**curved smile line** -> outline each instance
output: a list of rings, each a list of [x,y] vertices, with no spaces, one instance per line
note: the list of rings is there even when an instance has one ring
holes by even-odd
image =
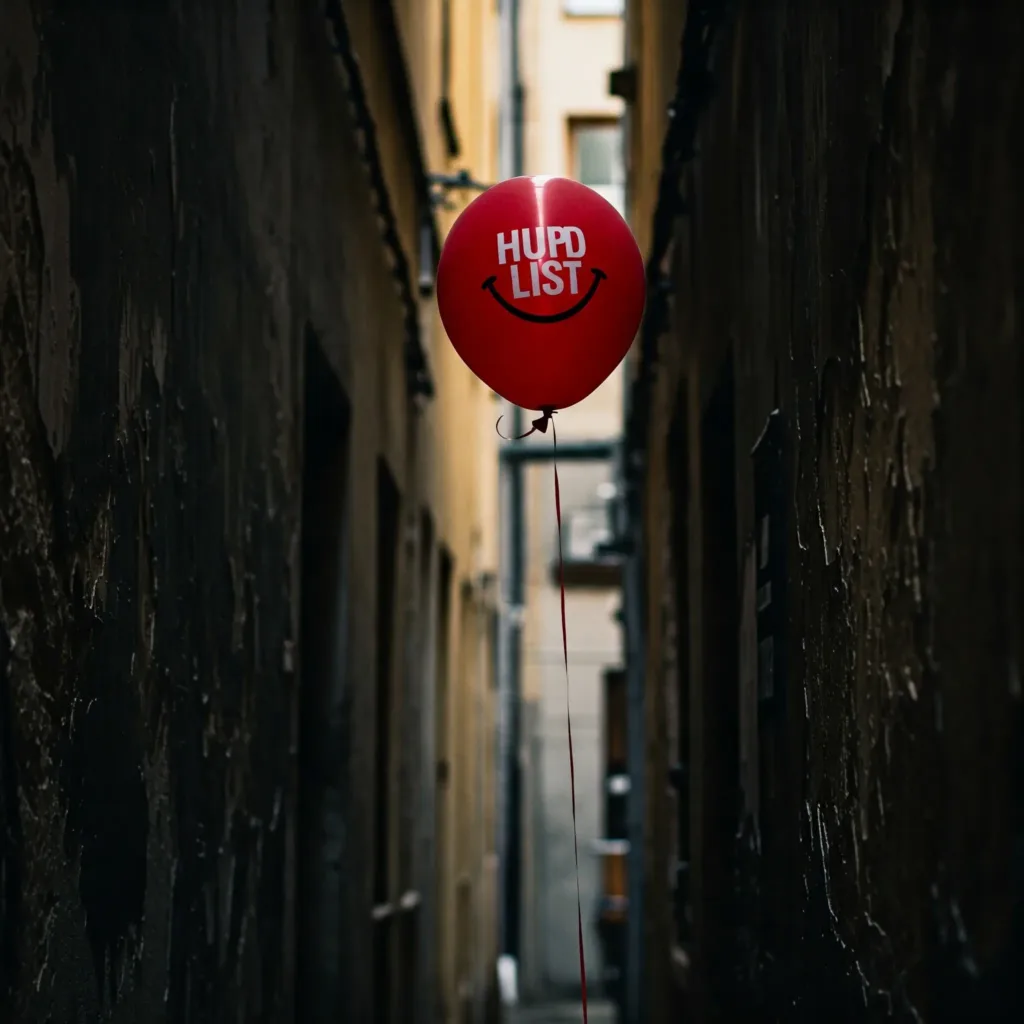
[[[523,320],[534,323],[556,323],[567,319],[579,313],[589,302],[596,292],[601,280],[606,279],[607,275],[601,270],[597,268],[592,268],[593,280],[586,294],[571,307],[559,313],[544,315],[529,313],[519,309],[504,298],[495,287],[496,277],[492,276],[483,282],[482,288],[490,291],[492,296],[506,311]]]

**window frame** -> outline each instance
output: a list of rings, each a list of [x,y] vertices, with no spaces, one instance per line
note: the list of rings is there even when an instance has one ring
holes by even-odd
[[[578,154],[578,136],[581,131],[589,129],[614,128],[619,131],[622,145],[620,154],[621,182],[598,183],[582,182],[592,188],[616,187],[622,190],[620,213],[625,216],[626,163],[624,118],[620,115],[610,114],[599,115],[571,115],[567,118],[566,125],[567,166],[571,177],[580,182]]]

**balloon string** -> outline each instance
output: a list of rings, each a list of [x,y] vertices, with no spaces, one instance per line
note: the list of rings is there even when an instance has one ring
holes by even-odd
[[[561,624],[566,692],[567,728],[569,755],[575,867],[577,898],[577,924],[583,1024],[588,1023],[587,986],[580,892],[574,757],[571,720],[566,615],[566,604],[562,539],[562,523],[560,489],[557,462],[557,435],[551,415],[553,411],[546,411],[544,417],[534,423],[534,429],[546,432],[547,423],[551,421],[554,453],[554,483],[558,544]]]
[[[548,424],[552,423],[553,430],[553,417],[557,410],[551,407],[542,410],[542,415],[536,419],[532,421],[531,429],[522,434],[514,436],[506,436],[500,431],[500,426],[503,416],[500,416],[496,422],[496,431],[503,440],[510,441],[521,440],[532,435],[534,432],[546,433]]]
[[[522,440],[536,432],[545,433],[551,424],[554,455],[553,461],[558,547],[561,626],[566,693],[567,733],[568,738],[571,798],[577,902],[577,930],[583,1024],[588,1024],[588,1007],[585,956],[582,923],[582,913],[579,870],[577,815],[576,809],[574,752],[571,723],[565,589],[560,486],[557,463],[557,434],[553,419],[556,409],[549,407],[542,410],[542,415],[533,421],[531,429],[517,436],[506,436],[500,432],[501,416],[496,423],[496,432],[506,441]]]

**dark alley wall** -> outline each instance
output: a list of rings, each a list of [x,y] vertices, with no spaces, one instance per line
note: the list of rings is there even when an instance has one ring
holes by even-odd
[[[380,456],[407,487],[406,329],[322,15],[315,5],[227,2],[109,4],[7,0],[0,7],[0,1019],[7,1022],[291,1020],[294,966],[295,765],[303,370],[306,339],[313,334],[352,403],[352,477],[373,482]],[[372,690],[369,683],[331,710],[340,726],[324,770],[340,788],[351,831],[339,863],[333,938],[346,953],[333,966],[339,1004],[371,1016],[369,951],[371,836]],[[357,679],[373,680],[375,508],[371,484],[352,512],[356,609],[349,665]]]
[[[689,782],[681,805],[689,830],[692,971],[687,998],[694,1019],[818,1021],[1017,1019],[1024,954],[1024,711],[1022,703],[1022,303],[1024,296],[1023,14],[1015,5],[896,1],[887,3],[737,4],[716,53],[714,94],[698,135],[698,153],[680,181],[689,206],[672,248],[672,323],[661,336],[646,398],[644,495],[649,634],[647,693],[653,709],[666,708],[665,685],[683,698]],[[752,450],[776,407],[782,437],[781,582],[787,584],[774,701],[761,701],[753,750],[758,792],[739,791],[740,722],[743,664],[722,665],[718,630],[740,637],[743,551],[761,552]],[[666,838],[650,859],[647,977],[664,986],[673,930],[663,864],[672,854]],[[681,626],[685,687],[661,671],[673,631],[661,625],[670,592]],[[663,711],[648,714],[656,780],[673,759]],[[734,407],[732,448],[716,455],[716,407],[725,388]],[[708,458],[731,462],[735,502],[709,477]],[[662,555],[674,519],[682,529],[667,570]],[[734,543],[725,544],[714,527],[723,515],[736,525]],[[652,815],[671,814],[673,804],[657,795]],[[658,995],[651,1020],[673,1019]],[[752,810],[739,841],[741,798]],[[657,159],[654,138],[642,150]]]

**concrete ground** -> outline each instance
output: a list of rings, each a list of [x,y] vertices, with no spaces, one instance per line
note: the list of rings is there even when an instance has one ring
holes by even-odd
[[[575,1024],[582,1021],[582,1009],[579,1000],[570,1002],[549,1003],[505,1008],[504,1015],[505,1024]],[[589,1024],[616,1024],[617,1018],[614,1005],[603,1001],[590,1001],[588,1005],[588,1016]]]

